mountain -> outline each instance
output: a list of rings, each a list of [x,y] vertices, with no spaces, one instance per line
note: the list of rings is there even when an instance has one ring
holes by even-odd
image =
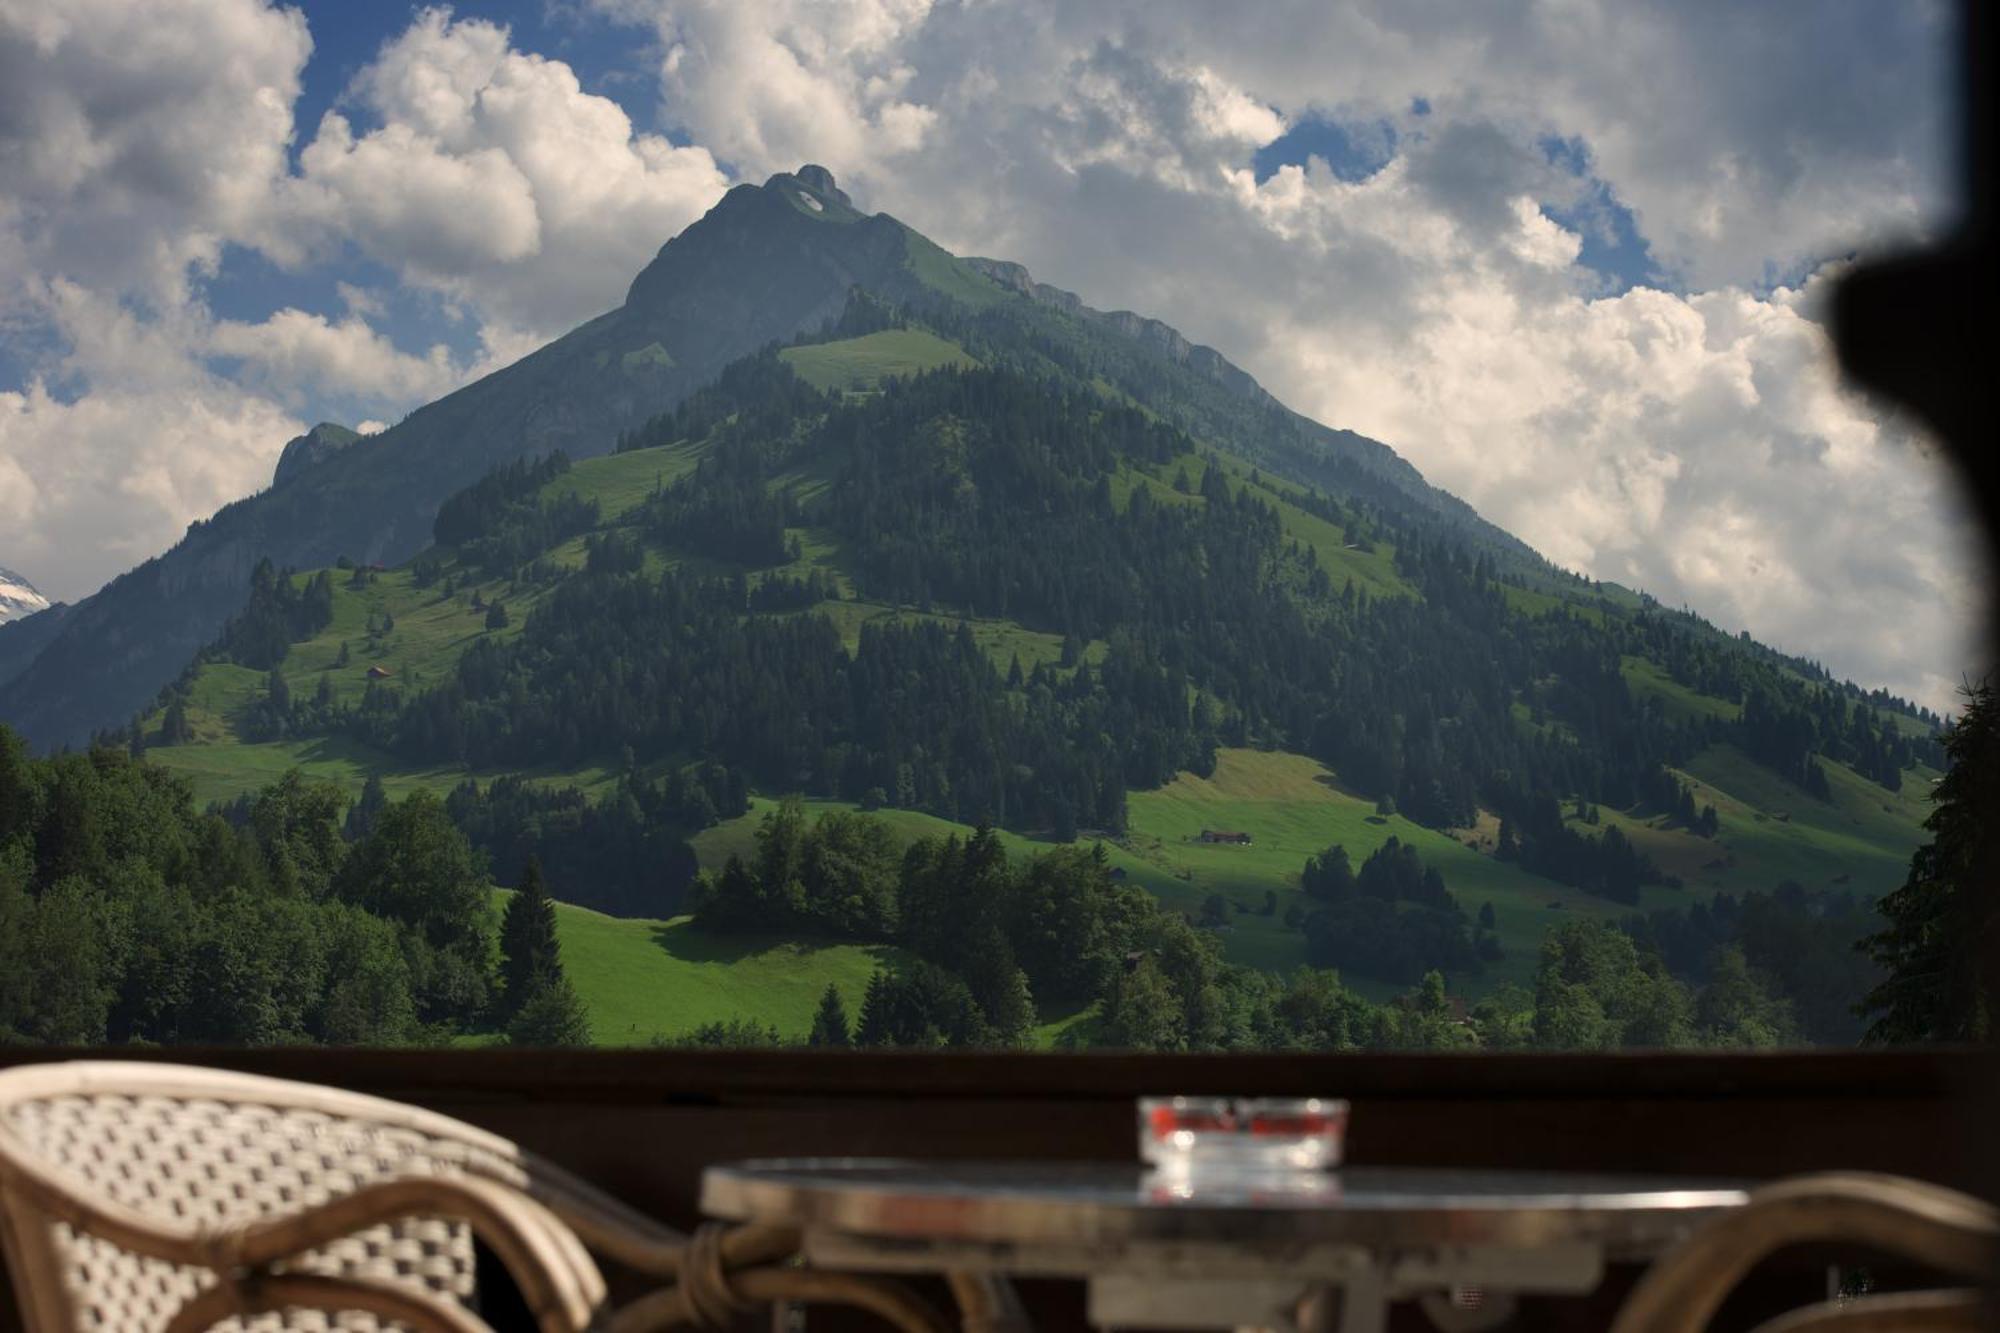
[[[24,618],[49,608],[50,602],[22,576],[0,565],[0,624]]]
[[[306,433],[287,442],[282,451],[276,466],[272,483],[273,488],[282,487],[302,473],[319,465],[362,438],[359,433],[335,423],[321,422]]]
[[[47,744],[94,729],[188,779],[199,800],[234,801],[295,767],[372,801],[428,788],[503,878],[534,854],[566,902],[636,921],[695,914],[702,930],[906,947],[1007,1003],[1007,976],[979,974],[995,940],[1065,973],[1043,918],[1068,920],[1070,872],[1143,891],[1228,961],[1273,974],[1326,966],[1382,998],[1439,969],[1473,997],[1533,982],[1544,934],[1570,921],[1612,922],[1692,982],[1741,954],[1774,978],[1813,1040],[1849,1040],[1872,901],[1902,880],[1942,758],[1934,717],[1625,590],[1558,571],[1377,442],[1296,415],[1222,356],[1133,311],[1101,311],[1003,261],[954,258],[887,215],[862,216],[821,168],[734,190],[647,265],[619,309],[371,438],[323,424],[288,446],[272,488],[193,526],[183,543],[81,605],[0,628],[0,710]],[[1069,870],[1020,880],[1015,917],[923,913],[924,884],[978,882],[995,857],[1032,851]],[[1063,981],[1069,999],[1108,998],[1095,974]],[[939,832],[964,849],[903,852]]]
[[[0,716],[40,744],[76,743],[144,707],[242,604],[252,569],[265,558],[282,567],[311,568],[345,556],[364,563],[402,562],[425,544],[439,503],[498,464],[559,449],[578,459],[608,451],[620,433],[675,405],[733,361],[770,342],[790,340],[838,316],[857,286],[890,303],[946,306],[991,329],[991,336],[1033,346],[1043,369],[1089,373],[1200,439],[1232,443],[1256,461],[1393,506],[1428,512],[1486,544],[1525,554],[1525,547],[1431,486],[1385,446],[1291,413],[1212,349],[1194,346],[1163,325],[1124,312],[1101,314],[1029,278],[1018,266],[956,259],[887,214],[861,215],[822,167],[809,166],[732,190],[706,215],[670,241],[634,280],[624,304],[514,364],[414,412],[389,430],[363,439],[326,425],[287,445],[274,486],[193,524],[180,542],[76,606],[56,635],[26,662],[0,649]]]

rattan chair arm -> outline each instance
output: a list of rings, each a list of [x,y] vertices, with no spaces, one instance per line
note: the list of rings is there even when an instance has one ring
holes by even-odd
[[[1753,1191],[1746,1206],[1713,1221],[1679,1244],[1651,1268],[1635,1288],[1612,1326],[1612,1333],[1694,1333],[1704,1327],[1725,1296],[1756,1263],[1784,1246],[1816,1242],[1848,1243],[1915,1259],[1955,1276],[1985,1277],[2000,1254],[2000,1212],[1980,1201],[1941,1187],[1890,1176],[1858,1174],[1821,1174],[1784,1181]]]
[[[1824,1303],[1793,1311],[1759,1325],[1752,1333],[1980,1333],[1993,1327],[1994,1315],[1999,1314],[1990,1298],[1975,1290],[1954,1289],[1856,1297],[1839,1304]]]
[[[225,1319],[302,1308],[333,1314],[355,1312],[371,1314],[419,1333],[492,1333],[491,1327],[456,1303],[402,1286],[355,1278],[340,1278],[309,1274],[263,1274],[245,1281],[211,1286],[190,1299],[168,1323],[161,1333],[204,1333]]]
[[[463,1223],[493,1250],[515,1281],[544,1333],[574,1333],[587,1327],[606,1299],[603,1280],[584,1246],[548,1209],[518,1190],[488,1179],[447,1176],[405,1176],[370,1184],[299,1213],[261,1218],[226,1230],[209,1231],[199,1239],[200,1262],[223,1274],[242,1269],[260,1270],[369,1227],[414,1216],[446,1217]]]
[[[586,1208],[579,1209],[543,1195],[542,1199],[591,1251],[636,1272],[654,1277],[674,1279],[683,1273],[691,1237],[642,1218],[636,1226],[619,1215]],[[800,1237],[796,1227],[749,1225],[732,1228],[719,1240],[723,1266],[732,1270],[773,1263],[793,1256],[798,1251]]]
[[[659,1251],[676,1251],[688,1243],[688,1235],[659,1221],[563,1169],[525,1152],[519,1163],[525,1175],[527,1192],[574,1231],[590,1249],[636,1267],[644,1267],[625,1256],[642,1257]]]
[[[953,1333],[950,1324],[914,1292],[896,1282],[807,1269],[765,1267],[731,1273],[730,1284],[737,1297],[749,1304],[783,1301],[845,1305],[871,1312],[903,1333]],[[607,1333],[646,1333],[704,1323],[682,1287],[678,1286],[650,1293],[615,1311],[605,1326]]]

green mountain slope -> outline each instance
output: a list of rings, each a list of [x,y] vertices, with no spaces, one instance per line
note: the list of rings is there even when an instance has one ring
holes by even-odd
[[[1535,583],[1533,563],[1498,548],[1458,557],[1412,509],[1338,498],[1130,412],[1106,389],[994,370],[933,328],[900,324],[797,344],[743,364],[684,408],[623,436],[621,452],[577,462],[493,512],[492,530],[394,569],[332,571],[324,619],[265,670],[208,654],[140,725],[152,757],[218,799],[256,788],[292,764],[350,786],[379,775],[390,793],[520,776],[600,802],[623,798],[625,764],[657,776],[695,759],[743,766],[760,796],[748,812],[692,834],[692,866],[754,854],[754,825],[789,786],[819,793],[810,811],[853,810],[868,786],[899,839],[966,834],[981,813],[1002,819],[1018,856],[1067,840],[1102,841],[1121,876],[1210,927],[1225,959],[1276,973],[1316,960],[1299,875],[1307,859],[1337,843],[1357,867],[1394,838],[1420,855],[1499,947],[1456,985],[1471,995],[1531,979],[1541,934],[1564,921],[1684,908],[1714,893],[1769,893],[1781,884],[1874,897],[1894,885],[1917,841],[1928,770],[1914,766],[1895,791],[1831,756],[1911,739],[1910,717],[1872,708],[1685,620],[1600,589]],[[977,769],[922,769],[923,729],[899,743],[838,730],[783,757],[644,711],[680,696],[600,665],[634,658],[651,592],[622,612],[580,610],[607,593],[641,594],[658,580],[708,627],[649,652],[665,663],[710,653],[719,634],[819,624],[856,672],[895,643],[992,674],[961,700],[967,708],[1048,709],[1041,726],[1087,726],[1077,708],[1144,663],[1133,650],[1177,660],[1174,689],[1208,721],[1113,722],[1130,751],[1109,771],[1071,740],[1003,742],[994,759],[1021,771],[984,790],[964,784]],[[1746,750],[1771,740],[1744,720],[1776,710],[1808,730],[1823,717],[1822,796]],[[1260,686],[1233,636],[1274,618],[1285,634],[1264,646],[1281,657],[1320,643],[1336,675],[1297,661]],[[1067,401],[1039,426],[1081,452],[1030,453],[1003,465],[994,423]],[[1559,864],[1558,844],[1588,858],[1614,828],[1648,868],[1613,885]],[[1399,730],[1344,732],[1341,676],[1359,675]],[[549,531],[495,563],[490,546],[567,508],[584,515],[581,531]],[[1720,824],[1703,833],[1645,786],[1677,783]],[[1510,813],[1542,856],[1504,854],[1497,808]],[[444,741],[424,708],[456,727],[551,728]],[[1095,529],[1096,554],[1048,557],[1041,547]],[[1325,716],[1291,723],[1274,714],[1299,689]],[[270,736],[274,673],[297,706]],[[1588,802],[1535,827],[1535,799]],[[769,710],[774,698],[716,696],[725,712]],[[825,721],[812,704],[755,727]],[[1248,847],[1202,841],[1213,828],[1251,835]],[[1398,984],[1349,973],[1364,992],[1386,997]],[[1035,584],[1091,571],[1059,598]],[[477,703],[493,671],[517,682]],[[165,745],[168,708],[179,707],[181,735]],[[737,610],[693,612],[719,594]],[[849,772],[820,765],[837,745]],[[670,889],[656,911],[687,903]]]
[[[148,574],[204,636],[146,696],[127,741],[225,801],[295,766],[353,790],[435,790],[504,879],[533,852],[563,899],[603,911],[577,977],[599,1023],[645,1024],[617,995],[707,989],[742,1009],[731,966],[784,952],[768,938],[728,966],[668,975],[644,924],[714,908],[731,856],[758,863],[757,829],[780,797],[802,792],[810,817],[869,810],[900,846],[993,823],[1016,858],[1102,844],[1104,873],[1186,917],[1223,960],[1274,973],[1328,965],[1374,996],[1398,993],[1435,967],[1468,996],[1529,981],[1548,929],[1586,918],[1653,932],[1683,972],[1701,973],[1751,894],[1846,922],[1901,878],[1939,759],[1928,716],[1619,588],[1558,572],[1376,444],[1297,417],[1213,352],[1130,312],[1099,312],[1007,265],[952,257],[888,217],[859,215],[822,172],[809,169],[731,195],[642,272],[621,309],[377,438],[334,441],[272,491],[223,514]],[[131,686],[174,646],[136,616],[106,657],[101,619],[115,600],[80,608],[0,701],[37,708],[51,737],[115,674]],[[850,967],[903,930],[859,891],[844,905],[801,901],[779,865],[768,889],[796,948]],[[282,525],[292,574],[251,559]]]

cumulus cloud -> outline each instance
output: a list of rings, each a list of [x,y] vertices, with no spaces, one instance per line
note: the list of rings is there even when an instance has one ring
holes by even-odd
[[[665,240],[711,207],[730,183],[706,147],[677,147],[662,136],[637,131],[616,102],[584,91],[569,65],[513,49],[507,28],[429,8],[392,40],[354,82],[348,109],[327,114],[301,153],[299,173],[281,184],[262,245],[296,264],[349,245],[396,271],[408,283],[438,292],[479,319],[545,340],[619,303],[630,280]]]
[[[293,308],[283,308],[261,322],[222,321],[215,325],[206,344],[211,355],[236,359],[246,367],[246,381],[295,407],[327,397],[395,404],[422,402],[454,388],[465,375],[443,344],[435,344],[422,356],[407,354],[357,315],[336,321]]]
[[[22,299],[18,284],[30,274],[87,274],[99,285],[142,293],[166,305],[181,298],[190,270],[213,268],[224,243],[259,223],[275,181],[285,173],[294,104],[311,43],[302,15],[254,0],[172,0],[140,7],[117,0],[0,0],[0,223],[16,247],[0,274],[0,303]]]
[[[648,0],[600,0],[600,8],[621,17],[655,24],[663,52],[662,87],[695,138],[752,177],[793,168],[807,161],[836,161],[859,179],[922,147],[939,112],[906,91],[923,72],[903,48],[922,28],[932,9],[931,0],[857,0],[832,6],[812,0],[704,0],[670,5]]]
[[[282,443],[305,428],[302,422],[267,400],[245,395],[228,383],[198,378],[177,386],[103,389],[66,401],[37,379],[19,391],[0,391],[0,531],[7,532],[8,559],[35,571],[36,582],[51,599],[74,600],[174,543],[190,521],[266,484]]]

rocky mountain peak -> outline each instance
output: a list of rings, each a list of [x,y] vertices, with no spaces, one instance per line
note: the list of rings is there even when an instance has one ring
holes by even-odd
[[[4,567],[0,567],[0,623],[23,618],[48,608],[52,603],[24,577]]]
[[[826,167],[815,164],[807,164],[800,167],[793,175],[796,180],[822,197],[848,207],[853,207],[848,195],[837,187],[834,176]]]
[[[357,432],[335,423],[321,422],[304,434],[289,441],[282,451],[274,473],[273,486],[283,486],[301,473],[319,464],[361,438]]]

